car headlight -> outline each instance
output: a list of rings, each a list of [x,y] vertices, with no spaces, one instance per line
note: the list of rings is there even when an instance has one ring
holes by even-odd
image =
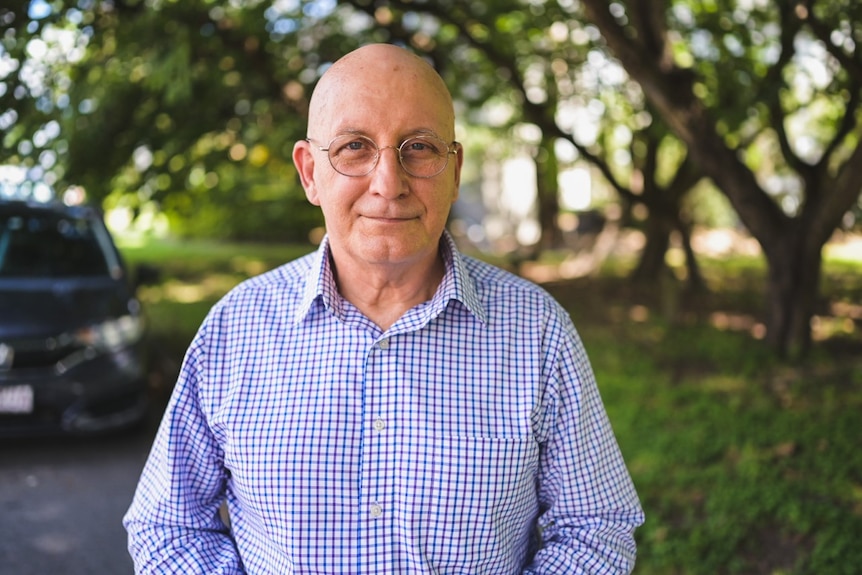
[[[125,315],[121,317],[108,320],[101,323],[85,327],[75,332],[74,339],[80,344],[92,348],[96,351],[112,352],[127,346],[139,340],[143,334],[143,320],[138,316]]]
[[[84,362],[103,354],[116,352],[140,340],[144,332],[144,320],[139,316],[126,315],[79,329],[68,336],[77,344],[78,349],[55,364],[56,373],[61,374]]]

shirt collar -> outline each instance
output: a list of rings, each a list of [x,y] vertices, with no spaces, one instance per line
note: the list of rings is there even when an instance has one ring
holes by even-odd
[[[445,275],[432,301],[434,307],[440,306],[440,312],[452,300],[460,302],[482,323],[486,323],[486,315],[472,278],[467,268],[463,257],[459,251],[454,240],[448,231],[444,231],[440,246],[440,250],[446,267]]]
[[[332,270],[329,241],[328,236],[324,236],[323,240],[313,256],[312,261],[307,273],[303,295],[298,308],[296,318],[296,323],[300,323],[309,313],[315,300],[320,299],[325,308],[339,315],[341,308],[341,299],[338,294]]]
[[[464,260],[449,232],[444,231],[440,244],[440,250],[446,269],[444,277],[437,291],[431,301],[431,308],[435,314],[442,312],[451,300],[459,301],[481,322],[486,322],[486,314]],[[301,322],[309,313],[315,300],[319,299],[325,308],[340,317],[342,310],[342,298],[338,292],[333,273],[329,237],[325,236],[318,249],[314,254],[306,279],[305,287],[296,318],[297,323]]]

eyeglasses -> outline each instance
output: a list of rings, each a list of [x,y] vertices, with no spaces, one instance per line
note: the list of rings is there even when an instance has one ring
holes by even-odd
[[[335,170],[343,175],[351,177],[360,177],[371,173],[378,163],[381,151],[390,148],[396,150],[400,164],[408,175],[420,178],[431,178],[443,172],[448,164],[449,155],[457,153],[459,144],[456,140],[449,144],[436,136],[426,135],[416,136],[404,140],[400,145],[380,147],[371,139],[365,136],[352,134],[343,134],[332,139],[326,147],[319,146],[312,138],[305,138],[321,151],[327,152],[330,163]]]

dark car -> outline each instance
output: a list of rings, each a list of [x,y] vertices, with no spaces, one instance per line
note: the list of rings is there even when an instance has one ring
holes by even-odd
[[[144,419],[148,411],[147,361],[144,320],[133,282],[99,211],[91,207],[0,200],[0,436],[63,434],[89,434],[133,426]]]

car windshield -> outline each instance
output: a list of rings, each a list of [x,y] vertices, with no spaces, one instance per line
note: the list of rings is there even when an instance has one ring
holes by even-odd
[[[109,265],[98,231],[88,219],[50,212],[0,213],[0,277],[48,277],[101,276],[109,274]]]

